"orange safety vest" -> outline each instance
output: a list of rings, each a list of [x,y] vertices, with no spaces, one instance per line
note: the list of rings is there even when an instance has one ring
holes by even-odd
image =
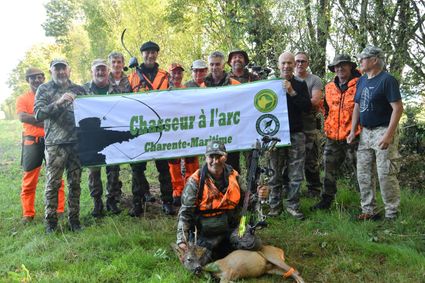
[[[239,81],[235,80],[236,79],[229,78],[229,85],[237,85],[241,84]],[[206,87],[206,85],[204,81],[203,83],[201,83],[200,87]]]
[[[151,85],[153,90],[163,90],[168,89],[169,79],[169,74],[165,71],[161,69],[158,69],[158,71],[152,83],[144,74],[142,74],[146,82],[147,82]],[[128,79],[133,92],[147,91],[151,90],[147,85],[142,87],[141,82],[139,75],[136,70],[128,76]]]
[[[325,87],[325,99],[329,109],[327,116],[324,123],[324,130],[327,137],[331,139],[340,141],[345,140],[351,131],[352,121],[352,117],[355,103],[356,85],[359,78],[355,77],[348,82],[348,88],[343,93],[334,82],[328,83]],[[356,130],[356,136],[361,132],[360,125]]]
[[[224,193],[219,190],[215,185],[211,178],[206,177],[201,200],[197,200],[197,204],[198,208],[201,213],[206,211],[217,210],[217,212],[205,214],[202,216],[215,216],[224,213],[225,210],[234,210],[239,203],[241,197],[240,188],[237,179],[238,173],[233,169],[228,178],[228,185],[227,189]],[[198,169],[191,177],[196,183],[199,188],[200,181],[200,170]]]

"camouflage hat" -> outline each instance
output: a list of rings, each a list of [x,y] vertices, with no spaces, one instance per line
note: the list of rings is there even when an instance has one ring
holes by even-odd
[[[224,144],[218,141],[209,141],[206,147],[206,155],[210,155],[214,154],[221,155],[226,155],[226,149]]]
[[[157,43],[150,41],[146,41],[148,42],[143,43],[140,48],[140,50],[141,52],[149,50],[159,51],[160,49],[159,45]]]
[[[31,67],[26,70],[25,77],[27,78],[34,75],[38,75],[40,74],[44,75],[44,72],[41,70],[37,68]]]
[[[328,65],[328,69],[332,72],[335,72],[335,66],[342,63],[349,63],[352,65],[352,69],[355,69],[357,66],[357,64],[352,61],[350,56],[346,54],[337,54],[334,59],[333,62]]]
[[[207,69],[208,67],[207,63],[203,60],[199,59],[194,61],[193,62],[191,68],[192,70],[199,69]]]
[[[237,54],[241,54],[244,57],[246,66],[249,62],[249,59],[248,54],[244,51],[239,49],[235,49],[233,50],[229,53],[227,63],[230,65],[231,60],[233,56],[233,55]]]
[[[178,63],[172,63],[169,68],[169,72],[170,72],[174,70],[179,68],[183,71],[185,71],[182,65]]]
[[[50,64],[50,67],[53,67],[59,64],[60,64],[64,65],[68,67],[69,66],[68,62],[64,59],[60,58],[56,58],[52,60]]]
[[[91,68],[94,69],[99,66],[104,66],[108,68],[108,65],[106,60],[102,59],[95,59],[92,63]]]
[[[376,56],[377,57],[383,59],[384,57],[383,50],[377,47],[371,45],[367,45],[360,54],[357,55],[357,58],[361,60],[362,59],[363,59]]]

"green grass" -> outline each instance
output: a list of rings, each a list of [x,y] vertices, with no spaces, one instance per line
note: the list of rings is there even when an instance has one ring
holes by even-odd
[[[19,166],[20,146],[20,124],[16,121],[0,121],[0,205],[0,282],[23,282],[30,280],[34,282],[212,282],[206,277],[196,278],[184,270],[171,250],[170,243],[175,241],[176,218],[162,216],[157,207],[150,204],[148,216],[137,219],[130,218],[126,213],[96,221],[90,215],[92,205],[87,185],[87,172],[83,174],[81,206],[81,217],[84,230],[79,233],[70,233],[66,227],[66,220],[60,219],[61,232],[51,235],[45,235],[43,221],[43,205],[44,169],[41,176],[36,201],[37,216],[32,224],[24,225],[20,222],[21,216],[20,195],[21,170]],[[258,232],[264,242],[281,247],[285,250],[287,262],[298,269],[307,282],[425,282],[425,197],[419,189],[414,192],[402,189],[401,215],[393,224],[383,221],[359,223],[353,220],[355,214],[359,212],[359,197],[346,180],[339,182],[339,190],[336,203],[331,211],[312,213],[308,209],[316,200],[302,198],[302,209],[308,218],[301,223],[284,215],[268,220],[270,226]],[[130,170],[128,166],[122,166],[122,175],[125,195],[130,195]],[[245,280],[241,282],[291,282],[277,276],[265,276],[259,279]],[[149,162],[148,175],[152,185],[157,187],[156,170]]]

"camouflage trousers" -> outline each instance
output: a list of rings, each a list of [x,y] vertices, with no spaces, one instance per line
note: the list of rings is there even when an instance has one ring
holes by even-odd
[[[385,209],[385,217],[392,217],[398,213],[400,202],[400,190],[397,175],[399,171],[399,162],[400,156],[398,152],[398,146],[399,140],[398,133],[395,134],[392,142],[387,149],[383,150],[378,147],[379,142],[385,134],[387,127],[379,127],[371,129],[363,128],[360,137],[360,141],[357,153],[357,176],[359,184],[361,197],[361,205],[363,213],[374,214],[376,207],[376,192],[374,184],[374,175],[375,161],[381,193]]]
[[[346,159],[348,159],[348,164],[353,173],[357,172],[356,171],[356,164],[357,160],[356,155],[357,148],[358,146],[359,138],[356,138],[352,144],[347,144],[346,140],[340,141],[334,140],[327,138],[326,143],[324,149],[324,170],[325,174],[322,195],[325,195],[334,198],[337,191],[336,182],[337,176],[341,166]]]
[[[312,131],[304,131],[306,139],[305,144],[305,163],[304,167],[305,177],[307,183],[307,187],[309,191],[315,191],[320,192],[322,185],[320,178],[320,170],[319,153],[321,149],[320,146],[320,131],[317,129]]]
[[[106,186],[107,194],[106,193],[107,198],[112,200],[119,201],[122,193],[121,189],[122,187],[122,183],[119,179],[120,166],[116,165],[112,165],[110,166],[106,166],[106,170],[107,180]],[[103,186],[101,178],[101,167],[89,167],[89,174],[88,178],[89,180],[89,184],[90,194],[92,198],[101,198],[103,191]]]
[[[301,183],[303,179],[305,152],[305,135],[301,132],[296,133],[291,133],[291,147],[279,148],[271,152],[269,162],[269,167],[275,171],[275,175],[269,179],[269,185],[271,190],[269,200],[270,198],[270,207],[275,208],[282,205],[282,198],[284,187],[287,187],[287,207],[298,209],[299,207],[299,199]],[[284,175],[284,170],[287,170],[288,180],[285,180]]]
[[[58,145],[46,146],[45,150],[46,162],[46,175],[47,179],[45,195],[45,218],[48,223],[57,223],[58,219],[56,214],[58,203],[58,192],[61,185],[63,173],[66,168],[67,173],[68,203],[68,217],[70,221],[79,221],[80,200],[81,186],[80,188],[81,172],[81,167],[76,144],[64,144]]]
[[[132,174],[132,186],[133,202],[138,203],[143,201],[143,197],[145,193],[149,192],[150,186],[146,178],[145,173],[147,162],[141,162],[139,163],[131,164]],[[155,160],[155,164],[159,174],[158,178],[160,185],[161,199],[163,203],[171,203],[173,200],[172,193],[173,193],[172,189],[171,178],[169,170],[168,161],[166,160]]]

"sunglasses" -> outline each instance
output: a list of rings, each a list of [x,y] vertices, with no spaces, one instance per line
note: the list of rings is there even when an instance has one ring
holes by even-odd
[[[304,64],[308,62],[305,60],[296,60],[295,62],[298,64]]]

